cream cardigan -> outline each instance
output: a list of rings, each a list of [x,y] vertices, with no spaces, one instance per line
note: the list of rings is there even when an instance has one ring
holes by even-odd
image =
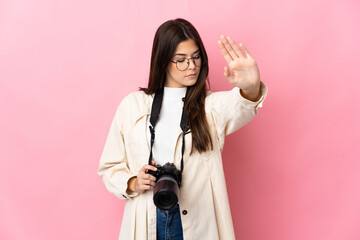
[[[208,92],[205,103],[205,109],[207,120],[209,124],[214,148],[210,151],[200,154],[195,151],[190,157],[191,142],[191,134],[187,134],[185,138],[184,169],[179,197],[179,202],[184,240],[217,240],[228,240],[235,239],[222,162],[221,152],[224,145],[225,136],[237,130],[253,119],[267,94],[267,87],[261,81],[261,98],[256,102],[249,101],[241,96],[237,87],[229,91],[217,92]],[[126,194],[127,183],[130,178],[137,175],[142,166],[147,163],[150,150],[146,135],[146,120],[151,110],[153,95],[147,95],[141,91],[130,93],[123,99],[117,110],[111,126],[99,164],[98,173],[102,178],[107,190],[121,199],[126,199],[124,212],[119,239],[124,240],[156,240],[156,208],[152,200],[153,195],[152,191],[147,191],[142,194],[134,193],[130,195]],[[181,149],[181,130],[179,126],[174,159],[175,165],[180,169]]]

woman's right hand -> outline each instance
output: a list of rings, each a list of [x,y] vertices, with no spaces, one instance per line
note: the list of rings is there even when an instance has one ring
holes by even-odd
[[[157,169],[155,166],[146,164],[140,169],[139,174],[135,177],[131,178],[128,182],[128,186],[127,193],[129,194],[132,192],[136,192],[141,194],[147,190],[151,190],[155,187],[156,183],[155,182],[156,178],[153,176],[147,173],[148,170],[157,171]],[[155,163],[153,160],[153,164],[155,165]]]

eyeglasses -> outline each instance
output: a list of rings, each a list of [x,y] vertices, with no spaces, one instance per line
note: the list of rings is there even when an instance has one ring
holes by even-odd
[[[171,59],[171,62],[175,63],[177,68],[179,71],[183,71],[187,70],[190,64],[190,59],[192,59],[195,65],[195,66],[200,67],[201,65],[201,58],[199,54],[198,56],[197,56],[190,58],[181,58],[176,61],[172,61]],[[186,60],[188,61],[185,61]]]

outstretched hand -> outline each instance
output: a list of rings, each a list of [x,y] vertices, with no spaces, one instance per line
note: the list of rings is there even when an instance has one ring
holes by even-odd
[[[251,100],[256,100],[259,95],[260,81],[260,76],[256,61],[253,59],[244,45],[240,43],[239,47],[234,40],[229,37],[225,38],[224,36],[221,36],[221,40],[217,41],[222,54],[227,62],[229,67],[225,66],[224,71],[224,75],[232,85],[240,88],[244,94],[244,96]]]

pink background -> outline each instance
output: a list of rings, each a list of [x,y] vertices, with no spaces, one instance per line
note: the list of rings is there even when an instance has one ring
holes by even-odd
[[[59,239],[117,239],[120,227],[124,202],[109,194],[96,172],[109,127],[117,106],[126,94],[146,85],[153,37],[158,26],[166,20],[178,17],[186,18],[194,24],[202,37],[210,59],[212,90],[228,90],[232,87],[223,76],[224,60],[216,45],[221,34],[228,35],[245,44],[259,65],[262,80],[269,86],[269,94],[258,116],[249,124],[227,138],[223,154],[226,177],[237,239],[256,240],[360,240],[360,113],[359,106],[360,6],[359,1],[290,0],[228,0],[212,2],[206,0],[188,1],[96,1],[74,0],[55,1],[39,0],[2,0],[0,6],[0,239],[18,240]]]

